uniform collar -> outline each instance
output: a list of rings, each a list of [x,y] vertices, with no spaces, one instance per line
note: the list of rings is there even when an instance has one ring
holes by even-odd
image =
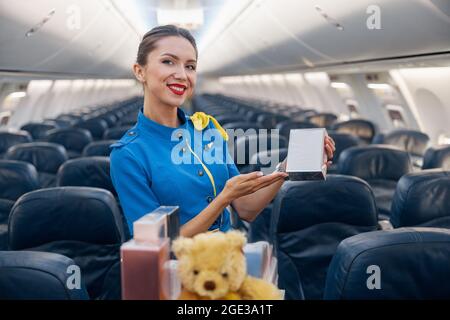
[[[188,118],[182,109],[177,108],[177,116],[180,120],[181,124],[179,127],[175,128],[165,126],[158,123],[146,117],[143,113],[143,108],[139,111],[137,124],[139,129],[153,136],[157,136],[170,141],[172,137],[173,132],[178,130],[187,128]]]

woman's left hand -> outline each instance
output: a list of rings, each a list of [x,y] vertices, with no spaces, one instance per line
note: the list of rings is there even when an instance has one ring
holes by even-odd
[[[325,164],[329,167],[331,166],[334,153],[336,149],[334,140],[329,136],[327,135],[325,136],[324,147],[325,151],[327,155],[327,160]]]

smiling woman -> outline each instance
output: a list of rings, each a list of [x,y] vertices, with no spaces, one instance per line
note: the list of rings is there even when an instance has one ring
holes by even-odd
[[[133,67],[136,78],[142,83],[144,90],[144,106],[138,116],[138,123],[126,133],[120,141],[112,145],[111,162],[111,177],[120,199],[131,233],[133,222],[162,205],[180,206],[181,236],[192,236],[201,232],[217,230],[226,231],[231,228],[230,213],[227,208],[230,204],[243,220],[252,221],[275,196],[287,175],[281,171],[265,176],[260,172],[240,174],[228,153],[227,136],[218,122],[212,117],[200,112],[188,117],[180,107],[185,101],[193,95],[196,82],[197,50],[195,41],[187,30],[170,25],[154,28],[144,36],[138,50],[137,60]],[[193,150],[207,150],[206,146],[212,143],[215,154],[224,155],[219,161],[206,165],[202,154],[198,154]],[[179,147],[181,154],[195,157],[194,163],[180,163],[174,160],[174,151]],[[209,135],[210,139],[204,139],[207,130],[212,130],[215,134]],[[190,140],[201,134],[201,141]]]

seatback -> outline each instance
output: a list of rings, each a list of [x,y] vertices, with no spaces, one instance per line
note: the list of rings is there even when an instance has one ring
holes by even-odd
[[[7,250],[7,225],[10,212],[16,200],[22,195],[30,191],[38,189],[40,185],[39,186],[38,174],[34,166],[26,162],[9,160],[0,160],[0,250]]]
[[[233,153],[232,155],[235,163],[238,169],[242,169],[250,164],[252,158],[256,153],[273,149],[276,150],[284,148],[287,148],[287,142],[286,138],[277,134],[257,134],[247,135],[241,136],[237,138],[233,145]]]
[[[0,131],[0,158],[4,157],[3,156],[7,151],[10,147],[18,144],[32,142],[32,138],[30,134],[26,131],[21,130],[23,131],[16,130],[18,131],[14,131],[10,130],[12,131]]]
[[[430,140],[428,135],[422,132],[414,130],[398,129],[391,132],[384,134],[378,136],[375,142],[378,143],[387,144],[395,146],[403,150],[408,152],[414,156],[423,156],[428,144],[429,140]]]
[[[344,240],[340,244],[328,270],[324,298],[337,300],[348,299],[384,299],[388,300],[397,299],[450,299],[450,287],[447,282],[450,277],[450,230],[434,228],[402,228],[389,231],[378,231],[356,235]]]
[[[65,148],[58,144],[43,142],[33,142],[31,143],[21,144],[11,147],[5,155],[5,159],[23,161],[33,164],[38,171],[41,187],[50,187],[55,185],[55,177],[58,169],[68,158]]]
[[[243,120],[243,117],[235,114],[230,114],[226,113],[228,114],[217,115],[219,116],[215,117],[216,119],[222,126],[228,123],[239,122]]]
[[[0,199],[7,199],[15,201],[23,194],[36,189],[39,187],[38,176],[36,169],[32,164],[26,162],[11,160],[0,160]]]
[[[253,129],[256,131],[258,131],[260,129],[264,129],[264,127],[263,127],[259,124],[248,122],[233,122],[225,124],[222,126],[225,130],[230,129],[235,129],[233,130],[240,129],[241,129],[245,131],[249,129]]]
[[[110,191],[115,197],[117,194],[112,183],[110,175],[110,161],[108,157],[84,157],[67,161],[62,165],[58,171],[56,182],[57,186],[82,186],[100,188]]]
[[[405,174],[409,173],[412,169],[410,158],[408,153],[395,147],[386,145],[367,145],[369,146],[352,147],[343,151],[338,160],[338,172],[341,174],[356,176],[363,179],[369,183],[374,193],[379,213],[380,220],[389,220],[392,201],[398,180]]]
[[[282,148],[280,149],[273,149],[259,152],[253,155],[250,159],[250,164],[247,168],[247,172],[256,171],[263,170],[266,174],[270,173],[275,170],[276,165],[287,157],[288,149],[286,148]]]
[[[34,140],[38,140],[43,139],[46,135],[48,131],[52,130],[57,128],[57,126],[53,124],[43,123],[27,123],[21,127],[21,130],[25,130],[25,131],[29,132]]]
[[[105,120],[101,119],[92,118],[84,121],[79,122],[76,126],[83,129],[87,129],[91,134],[94,140],[101,140],[105,132],[108,128],[108,124]]]
[[[336,123],[332,126],[332,130],[333,130],[339,133],[345,133],[350,134],[356,136],[368,144],[371,143],[377,131],[376,125],[372,122],[368,120],[360,119],[352,119],[350,120]]]
[[[424,156],[422,169],[441,168],[445,170],[450,170],[450,145],[439,145],[441,146],[431,147],[427,149]]]
[[[96,141],[89,144],[85,147],[82,153],[83,158],[84,157],[97,156],[104,156],[109,157],[111,150],[110,146],[116,142],[116,140],[103,140],[101,141]]]
[[[359,146],[363,144],[363,142],[358,138],[354,135],[347,133],[342,133],[331,131],[327,133],[330,135],[329,136],[335,141],[335,145],[336,149],[333,157],[334,163],[337,163],[340,155],[343,151],[351,147]]]
[[[80,287],[75,286],[71,287],[67,285],[73,283],[70,278],[77,267],[73,260],[65,256],[59,254],[44,252],[22,251],[0,251],[0,300],[88,300],[89,297],[84,284],[83,277],[80,281]]]
[[[279,130],[279,134],[283,136],[287,139],[289,140],[290,132],[290,130],[295,129],[313,128],[317,128],[318,126],[314,124],[309,122],[295,121],[287,120],[289,121],[284,121],[277,124],[275,128]]]
[[[320,127],[323,127],[328,128],[332,125],[337,121],[337,117],[335,114],[331,113],[317,113],[319,114],[312,115],[307,117],[306,120]]]
[[[322,299],[327,269],[339,243],[346,238],[364,232],[372,231],[377,229],[377,211],[374,196],[368,184],[359,178],[339,175],[329,175],[326,181],[289,181],[284,183],[273,204],[273,209],[270,233],[275,245],[276,254],[278,258],[279,282],[279,287],[286,290],[286,299],[302,299],[302,292],[306,299]]]
[[[124,226],[120,212],[113,195],[108,191],[102,189],[86,187],[58,187],[33,191],[24,195],[17,200],[11,211],[8,228],[10,250],[24,250],[50,252],[62,254],[74,260],[81,269],[90,298],[95,299],[100,299],[112,292],[116,299],[120,299],[120,245],[125,239]]]
[[[339,166],[339,173],[342,174],[356,176],[367,181],[376,180],[387,180],[398,181],[400,177],[412,170],[411,163],[408,153],[395,147],[384,145],[372,145],[366,146],[352,147],[345,150],[341,153],[338,160]]]
[[[79,156],[83,150],[85,146],[93,141],[92,137],[89,131],[85,129],[75,128],[67,128],[65,129],[56,129],[48,132],[46,138],[47,141],[58,144],[63,145],[68,152],[73,152]]]
[[[120,127],[116,127],[107,129],[104,133],[103,138],[103,140],[118,140],[132,127],[130,126],[122,126]]]
[[[399,180],[393,200],[390,220],[392,225],[397,228],[401,227],[418,226],[446,228],[450,228],[450,171],[446,171],[441,169],[431,169],[415,173],[411,173],[404,176]]]

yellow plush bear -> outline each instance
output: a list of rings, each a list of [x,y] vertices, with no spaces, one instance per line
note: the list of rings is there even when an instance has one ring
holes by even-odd
[[[243,250],[246,240],[245,236],[239,231],[231,231],[226,233],[220,232],[199,234],[191,238],[180,237],[173,242],[173,250],[178,260],[178,272],[183,288],[179,300],[207,300],[211,299],[232,300],[277,300],[281,299],[280,291],[274,285],[261,279],[248,276],[246,270],[246,260]]]

